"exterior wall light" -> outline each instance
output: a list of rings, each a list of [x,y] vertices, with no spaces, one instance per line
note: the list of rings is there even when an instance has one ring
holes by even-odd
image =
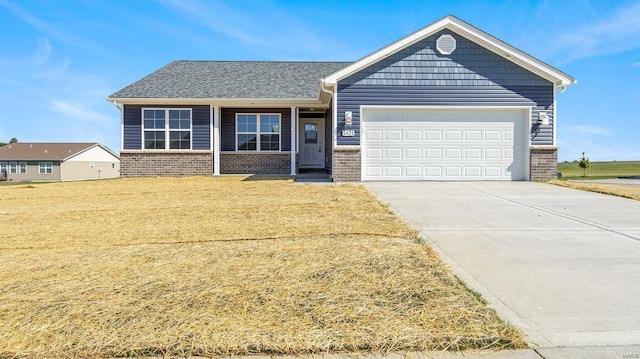
[[[353,119],[352,112],[350,111],[346,111],[345,114],[345,124],[348,125],[352,125],[352,117]]]
[[[542,124],[543,125],[549,125],[550,121],[550,119],[547,113],[545,112],[540,112],[538,122]]]

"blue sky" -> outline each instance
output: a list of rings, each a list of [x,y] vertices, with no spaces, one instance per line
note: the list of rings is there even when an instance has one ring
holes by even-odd
[[[119,111],[105,97],[174,60],[289,60],[354,61],[447,15],[451,14],[577,78],[579,82],[558,96],[558,140],[560,161],[575,160],[583,150],[591,160],[640,160],[640,1],[410,1],[331,1],[261,1],[147,0],[139,1],[99,0],[21,1],[0,0],[0,142],[16,137],[22,142],[75,141],[99,141],[117,151],[120,143]]]

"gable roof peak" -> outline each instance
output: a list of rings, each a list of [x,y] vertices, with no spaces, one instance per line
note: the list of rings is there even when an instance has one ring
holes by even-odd
[[[574,78],[520,50],[485,32],[452,15],[448,15],[383,48],[326,77],[323,81],[328,84],[335,84],[339,81],[422,40],[444,29],[450,30],[458,35],[470,40],[525,69],[551,82],[557,87],[565,87],[577,82]]]

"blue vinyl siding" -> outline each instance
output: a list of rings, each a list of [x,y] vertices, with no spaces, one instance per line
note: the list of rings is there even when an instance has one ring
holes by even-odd
[[[124,123],[123,146],[123,150],[141,150],[142,142],[141,106],[129,105],[124,105]]]
[[[535,126],[531,129],[532,145],[552,145],[553,101],[553,84],[463,37],[445,30],[424,39],[357,73],[338,82],[337,115],[338,145],[359,145],[360,114],[359,110],[361,105],[450,106],[531,106],[534,120],[538,118],[538,112],[545,110],[551,119],[550,126]],[[437,38],[442,34],[450,34],[457,40],[457,49],[450,55],[442,55],[435,50]],[[355,137],[342,137],[341,133],[344,128],[344,111],[351,111],[353,115],[353,124],[348,128],[356,131]]]
[[[193,150],[211,150],[211,131],[210,106],[192,106],[192,140]]]
[[[206,105],[202,106],[160,106],[152,105],[124,105],[124,150],[138,150],[142,149],[142,126],[141,122],[142,112],[142,108],[192,108],[192,150],[210,150],[211,138],[211,130],[210,107]]]
[[[291,147],[291,110],[288,108],[281,109],[267,108],[223,108],[221,118],[221,151],[236,151],[236,134],[235,119],[237,113],[260,113],[264,114],[269,113],[276,113],[281,115],[281,124],[280,137],[281,151],[290,151]]]

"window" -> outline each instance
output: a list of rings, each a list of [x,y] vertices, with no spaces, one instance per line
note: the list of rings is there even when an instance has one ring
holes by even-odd
[[[9,165],[9,173],[12,174],[16,174],[18,173],[18,169],[17,162],[10,162]]]
[[[19,162],[19,173],[22,174],[26,174],[27,172],[27,163],[25,162]]]
[[[157,149],[163,150],[168,149],[186,150],[191,149],[191,109],[143,109],[143,148],[152,150]]]
[[[53,163],[51,162],[39,162],[39,174],[52,174],[53,172]]]
[[[280,151],[280,114],[236,114],[236,121],[237,151]]]
[[[5,162],[0,162],[0,175],[2,174],[6,174],[7,172],[7,163]]]

